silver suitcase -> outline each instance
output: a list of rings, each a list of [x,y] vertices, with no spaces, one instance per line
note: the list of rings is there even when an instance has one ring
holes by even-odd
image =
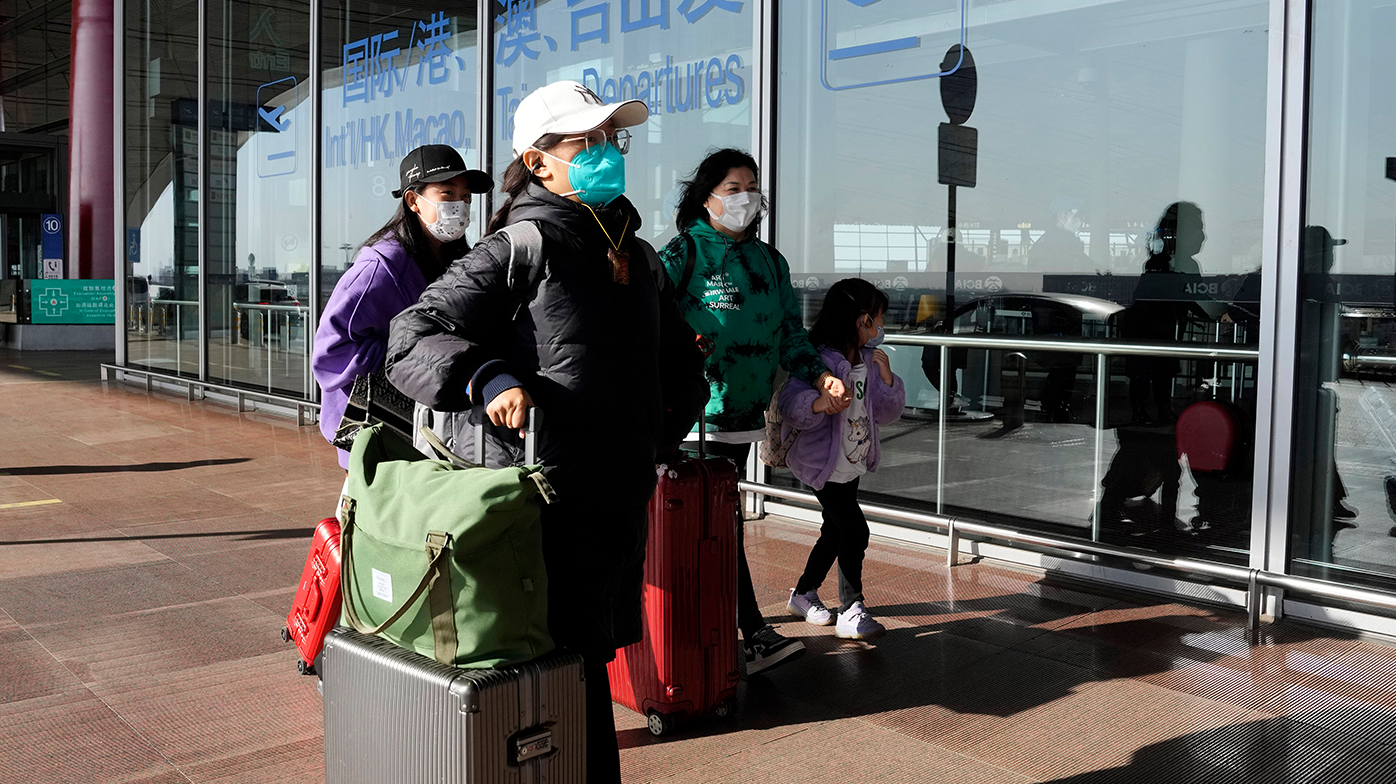
[[[556,652],[532,662],[500,669],[461,669],[441,664],[385,640],[337,626],[324,641],[322,670],[327,784],[582,784],[585,780],[585,686],[580,655]]]

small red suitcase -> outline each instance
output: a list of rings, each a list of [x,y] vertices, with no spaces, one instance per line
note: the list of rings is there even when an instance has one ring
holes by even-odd
[[[283,640],[294,642],[302,655],[297,667],[302,674],[315,675],[314,663],[321,650],[326,635],[339,622],[341,610],[340,575],[340,522],[335,518],[326,518],[317,525],[310,550],[293,604],[282,633]]]
[[[1186,454],[1191,470],[1206,472],[1225,471],[1230,467],[1234,458],[1239,436],[1239,421],[1231,407],[1216,401],[1199,401],[1188,406],[1178,418],[1175,431],[1177,453],[1180,459]]]
[[[714,712],[720,717],[732,713],[740,674],[736,623],[737,525],[742,524],[737,469],[729,459],[683,459],[662,469],[649,509],[649,531],[644,572],[644,639],[619,651],[609,667],[612,699],[648,717],[649,731],[660,736],[673,730],[680,719]]]

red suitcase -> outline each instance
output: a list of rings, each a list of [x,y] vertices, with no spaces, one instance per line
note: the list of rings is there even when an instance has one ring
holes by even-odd
[[[326,518],[317,525],[310,550],[293,604],[282,633],[283,640],[294,642],[302,655],[297,667],[302,674],[315,675],[314,663],[321,650],[326,634],[339,622],[341,610],[340,575],[340,522],[335,518]]]
[[[660,736],[673,730],[680,719],[715,712],[719,717],[732,714],[740,672],[736,624],[737,525],[742,524],[737,469],[729,459],[683,459],[663,469],[649,508],[649,531],[644,573],[644,639],[617,652],[617,658],[608,666],[612,699],[648,717],[649,731]]]
[[[1177,454],[1180,459],[1186,454],[1191,469],[1195,472],[1207,472],[1224,471],[1231,467],[1235,454],[1239,436],[1239,421],[1231,407],[1216,401],[1201,401],[1189,405],[1178,418],[1175,431]]]

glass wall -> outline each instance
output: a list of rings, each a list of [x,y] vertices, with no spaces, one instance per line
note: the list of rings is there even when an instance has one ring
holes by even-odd
[[[854,275],[873,281],[892,298],[888,327],[904,336],[979,335],[1053,340],[1066,351],[995,350],[894,345],[889,352],[908,389],[908,415],[884,433],[884,467],[862,484],[885,499],[1020,526],[1238,563],[1248,560],[1255,381],[1253,361],[1219,362],[1164,356],[1112,356],[1100,374],[1096,355],[1069,345],[1086,340],[1164,347],[1204,344],[1254,350],[1258,342],[1269,2],[1129,0],[1104,4],[894,0],[871,4],[818,1],[781,6],[775,189],[776,238],[813,310],[832,281]],[[1238,436],[1223,465],[1200,461],[1187,441],[1190,405],[1216,401]],[[939,429],[942,367],[947,374],[947,427]]]
[[[1387,75],[1396,64],[1396,54],[1383,44],[1396,30],[1396,6],[1374,0],[1338,0],[1314,4],[1311,29],[1310,114],[1305,223],[1302,244],[1295,433],[1290,554],[1294,573],[1391,586],[1396,575],[1396,392],[1391,383],[1396,366],[1396,248],[1396,134],[1396,95]]]
[[[1284,202],[1281,182],[1266,193],[1267,97],[1276,91],[1270,0],[1130,0],[1026,3],[997,0],[823,0],[779,5],[770,107],[757,106],[756,33],[765,4],[727,0],[328,0],[268,3],[246,0],[156,0],[123,3],[123,185],[127,364],[194,377],[223,384],[308,399],[311,301],[326,299],[365,239],[393,214],[400,158],[421,143],[453,144],[469,164],[500,174],[511,160],[512,113],[529,90],[557,79],[577,79],[608,101],[639,98],[651,111],[627,158],[627,193],[646,221],[640,235],[662,245],[671,235],[678,184],[713,147],[755,148],[753,114],[771,108],[772,239],[788,259],[810,318],[836,279],[861,276],[889,293],[889,352],[909,391],[906,414],[884,433],[884,465],[862,483],[869,500],[1240,565],[1251,560],[1252,498],[1263,272],[1278,278],[1277,259],[1261,258],[1266,206]],[[1294,428],[1293,474],[1272,478],[1291,496],[1288,559],[1292,572],[1387,586],[1396,574],[1396,398],[1389,387],[1396,354],[1396,149],[1382,35],[1396,31],[1396,7],[1383,0],[1340,0],[1309,6],[1310,70],[1283,76],[1309,82],[1302,254],[1297,309],[1276,314],[1282,337],[1298,334],[1298,356],[1279,361],[1282,384],[1294,379],[1295,411],[1260,428]],[[24,231],[0,222],[0,241],[26,274]],[[0,192],[28,170],[0,161]],[[317,71],[311,72],[311,14],[320,14]],[[472,240],[488,218],[481,198],[473,216]]]
[[[253,3],[248,0],[207,0],[208,15],[205,216],[207,343],[210,379],[306,398],[313,383],[309,375],[308,290],[314,255],[310,240],[309,183],[313,163],[310,103],[307,99],[310,5]]]
[[[425,144],[448,144],[457,148],[468,166],[479,168],[477,3],[473,0],[435,0],[431,2],[326,0],[322,4],[320,169],[321,183],[321,304],[325,301],[365,240],[390,218],[401,202],[390,195],[399,187],[399,162],[408,151]],[[477,199],[468,236],[473,243],[483,222],[484,199]]]
[[[125,236],[121,237],[127,292],[124,319],[129,365],[194,377],[199,375],[199,261],[197,208],[200,196],[197,117],[199,20],[197,3],[187,0],[155,0],[124,4],[124,130],[123,203],[117,207],[124,216]]]
[[[637,98],[649,104],[650,120],[643,130],[637,128],[626,160],[627,195],[645,221],[637,235],[660,244],[676,233],[672,222],[680,184],[710,149],[730,147],[752,149],[753,34],[758,3],[723,0],[575,0],[535,3],[530,0],[495,1],[493,83],[494,171],[501,173],[512,159],[512,118],[520,100],[533,89],[561,78],[579,81],[608,102]]]

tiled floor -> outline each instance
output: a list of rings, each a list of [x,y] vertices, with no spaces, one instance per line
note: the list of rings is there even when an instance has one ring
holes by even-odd
[[[875,541],[865,571],[870,606],[890,629],[876,644],[850,643],[783,617],[783,600],[815,538],[812,529],[784,520],[750,522],[747,543],[760,598],[784,632],[804,638],[808,656],[743,683],[736,717],[694,721],[672,738],[655,739],[637,714],[616,708],[626,782],[713,782],[1214,782],[1362,784],[1396,781],[1396,647],[1295,626],[1270,627],[1262,647],[1244,645],[1240,615],[1046,579],[1040,574],[981,562],[947,571],[938,553]],[[100,354],[0,354],[0,698],[0,782],[157,784],[191,782],[294,784],[324,781],[320,705],[313,681],[295,673],[295,653],[278,634],[304,558],[316,510],[329,511],[343,476],[317,431],[282,419],[96,382]]]

